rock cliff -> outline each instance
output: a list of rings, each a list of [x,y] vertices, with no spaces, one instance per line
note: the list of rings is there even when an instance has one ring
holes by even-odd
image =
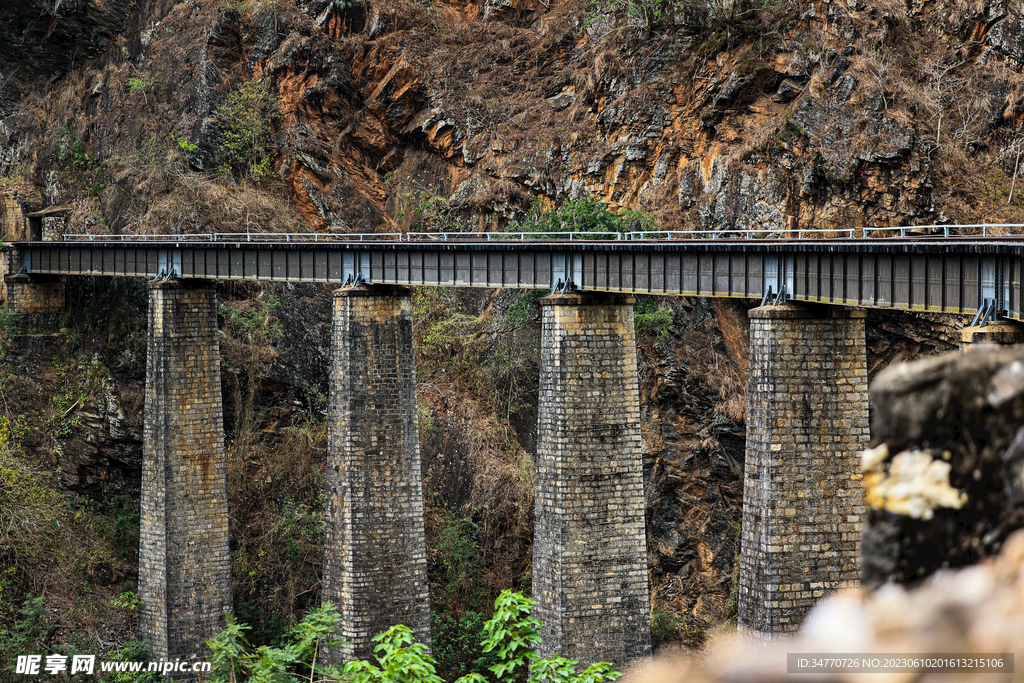
[[[657,229],[841,230],[876,224],[1024,222],[1017,179],[1024,117],[1024,10],[1012,0],[607,0],[182,0],[13,0],[0,7],[0,44],[17,46],[0,54],[0,189],[27,210],[66,205],[69,232],[359,231],[501,229],[541,205],[592,196],[613,208],[649,210]],[[658,301],[672,316],[666,335],[643,337],[640,367],[654,608],[672,617],[665,633],[699,643],[705,630],[732,614],[743,455],[748,302]],[[298,610],[316,595],[316,430],[302,431],[323,407],[327,317],[320,291],[224,288],[227,430],[240,438],[233,460],[237,590],[266,596],[267,612]],[[433,428],[424,430],[424,469],[443,505],[472,505],[483,487],[506,521],[479,531],[489,590],[528,573],[530,514],[512,492],[530,480],[520,454],[531,452],[534,336],[509,317],[520,295],[498,293],[429,301],[417,309],[419,341],[452,309],[445,346],[421,350],[423,408]],[[58,405],[75,419],[70,439],[53,442],[41,427],[27,439],[31,451],[59,470],[65,490],[97,496],[137,481],[140,429],[139,303],[130,289],[108,303],[91,282],[70,295],[78,315],[64,321],[74,343],[25,337],[28,371],[19,386],[27,415],[44,425]],[[959,322],[939,316],[871,312],[868,323],[869,369],[955,347]],[[50,360],[55,354],[98,379],[83,406],[54,401],[68,384]],[[293,538],[282,527],[307,534],[274,560],[292,576],[283,587],[269,580],[260,542]],[[479,390],[497,377],[520,392],[499,410]],[[270,462],[282,443],[297,448],[308,470],[289,480],[289,457]],[[467,485],[466,472],[485,473],[481,453],[501,453],[498,469]],[[448,527],[441,514],[427,523],[434,540]],[[493,376],[465,371],[483,361]],[[92,372],[78,358],[98,352]],[[269,505],[289,523],[261,514]]]

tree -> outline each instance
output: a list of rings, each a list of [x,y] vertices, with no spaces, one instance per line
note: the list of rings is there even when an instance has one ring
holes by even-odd
[[[217,110],[217,118],[221,131],[225,162],[221,168],[222,172],[241,178],[248,178],[257,183],[272,172],[272,123],[280,117],[277,100],[266,81],[251,80],[242,84],[228,96],[226,102]]]

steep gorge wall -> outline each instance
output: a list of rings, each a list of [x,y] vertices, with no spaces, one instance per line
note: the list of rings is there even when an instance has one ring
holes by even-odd
[[[116,231],[221,229],[227,221],[259,227],[368,230],[415,225],[422,197],[441,197],[444,217],[494,227],[520,215],[534,195],[555,202],[586,195],[623,207],[651,209],[662,229],[748,227],[767,231],[955,221],[1020,219],[1020,202],[1007,203],[1019,146],[1017,131],[1024,115],[1022,11],[1014,2],[776,1],[758,11],[741,2],[728,17],[713,3],[670,4],[649,30],[634,29],[604,7],[575,0],[545,4],[383,2],[144,0],[124,15],[123,31],[96,17],[105,4],[70,12],[52,8],[54,34],[44,38],[25,22],[34,6],[26,0],[10,26],[28,26],[20,39],[37,46],[6,57],[4,91],[22,95],[3,117],[2,174],[24,179],[20,192],[38,203],[76,202],[75,227],[108,226]],[[273,213],[235,192],[203,187],[190,174],[218,169],[224,154],[217,110],[230,90],[250,77],[268,81],[279,98],[280,117],[273,121],[275,182],[263,192],[289,197],[290,209]],[[170,133],[200,147],[178,170],[164,168],[145,151]],[[58,158],[71,143],[90,156],[88,187],[80,185]],[[248,209],[215,211],[218,192]],[[30,74],[62,75],[50,84],[25,79]],[[56,48],[65,35],[71,55]]]
[[[524,213],[533,196],[550,202],[591,195],[617,208],[648,208],[662,229],[747,227],[765,231],[956,220],[1021,220],[1021,200],[1007,203],[1024,104],[1019,72],[1024,59],[1024,16],[1014,2],[782,1],[732,17],[677,6],[645,32],[630,27],[620,18],[582,2],[461,3],[204,0],[140,0],[131,10],[116,3],[7,3],[14,27],[42,47],[1,56],[0,188],[31,209],[70,204],[72,232],[198,232],[238,230],[357,230],[502,226]],[[646,487],[654,609],[686,616],[688,632],[718,624],[735,608],[732,593],[742,486],[748,302],[664,300],[675,321],[666,339],[644,338],[640,364]],[[29,440],[48,462],[55,461],[69,491],[102,492],[134,481],[139,439],[137,358],[105,358],[120,386],[88,408],[90,433],[53,444],[41,428]],[[327,368],[324,315],[309,293],[285,292],[289,307],[300,300],[317,332],[303,344],[276,343],[261,362],[259,438],[271,441],[299,414],[292,404],[318,383],[310,368]],[[259,183],[216,176],[226,154],[220,108],[240,84],[255,78],[269,84],[280,109],[272,124],[272,177]],[[957,322],[938,316],[870,313],[868,324],[869,369],[955,347]],[[465,425],[445,425],[435,431],[424,463],[472,451],[478,435]],[[505,328],[496,296],[477,300],[470,312]],[[525,570],[529,538],[517,538],[497,556]],[[242,462],[246,496],[258,496],[263,464]],[[436,404],[458,410],[471,402],[457,385]],[[25,396],[26,410],[43,425],[52,407]],[[529,419],[515,437],[530,452]],[[50,16],[53,34],[25,21]],[[288,334],[300,338],[304,324],[288,320]],[[176,141],[180,136],[198,148],[187,155]],[[56,48],[56,37],[67,35],[69,48]],[[238,293],[256,302],[260,291]],[[41,374],[59,385],[51,368]],[[31,362],[47,366],[46,353]]]

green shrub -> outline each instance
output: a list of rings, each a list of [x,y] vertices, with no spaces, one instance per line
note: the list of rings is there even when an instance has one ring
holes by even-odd
[[[247,641],[243,632],[250,630],[247,625],[236,622],[228,615],[226,628],[218,633],[214,639],[207,642],[211,650],[211,683],[250,680],[254,682],[296,683],[312,679],[314,673],[319,673],[323,680],[338,680],[341,672],[335,667],[323,665],[320,657],[324,648],[338,646],[343,642],[332,635],[339,627],[340,618],[332,604],[326,603],[310,612],[286,634],[282,647],[262,646],[254,649]]]
[[[469,610],[460,616],[450,613],[441,613],[431,610],[432,653],[436,657],[438,675],[447,680],[453,680],[472,673],[487,675],[489,668],[498,662],[496,652],[483,653],[485,635],[483,629],[484,617],[480,612]]]
[[[21,605],[14,623],[0,624],[0,651],[7,656],[12,656],[16,654],[38,654],[34,650],[44,638],[48,629],[48,612],[45,606],[44,598],[28,596]]]
[[[680,620],[675,615],[662,611],[655,611],[652,617],[651,624],[651,630],[652,650],[656,651],[660,647],[664,644],[672,641],[678,636],[680,628]]]
[[[557,232],[585,232],[622,233],[639,230],[655,230],[653,215],[646,211],[634,210],[625,210],[618,214],[609,211],[606,204],[589,197],[566,201],[557,209],[545,209],[543,201],[536,197],[531,202],[531,206],[522,222],[510,224],[508,232],[552,233]]]
[[[148,105],[148,97],[145,92],[153,85],[154,80],[142,73],[137,73],[128,79],[127,83],[129,91],[133,94],[143,94],[145,103]]]
[[[661,340],[668,335],[672,324],[672,316],[670,311],[662,308],[652,299],[648,297],[639,297],[634,307],[634,324],[637,336],[654,336]]]
[[[442,515],[440,520],[441,528],[437,544],[437,551],[432,569],[440,588],[439,592],[444,602],[442,606],[449,610],[463,608],[479,608],[485,597],[485,591],[482,585],[483,561],[475,538],[479,531],[477,525],[469,519],[460,519],[451,513],[447,512]]]
[[[127,642],[120,650],[106,657],[109,660],[119,662],[147,662],[151,660],[151,653],[148,642],[133,640]],[[162,674],[155,672],[140,672],[124,671],[122,672],[114,672],[111,679],[112,683],[160,683],[164,680]]]

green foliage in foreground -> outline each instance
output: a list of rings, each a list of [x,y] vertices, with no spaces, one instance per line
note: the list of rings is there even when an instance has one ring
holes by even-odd
[[[312,680],[328,683],[334,681],[349,683],[443,683],[436,670],[437,662],[427,653],[425,645],[415,642],[410,628],[397,624],[374,638],[376,664],[364,660],[349,662],[342,667],[322,664],[320,660],[324,648],[339,646],[341,641],[333,637],[341,618],[329,603],[312,611],[286,635],[285,644],[278,648],[264,646],[254,649],[245,640],[244,633],[249,627],[229,619],[227,628],[208,643],[213,653],[211,683],[295,683]],[[603,683],[622,676],[606,662],[596,663],[577,673],[577,662],[559,657],[538,658],[535,647],[540,643],[541,623],[530,614],[534,601],[507,589],[496,599],[494,616],[483,625],[485,653],[494,653],[498,662],[488,667],[489,675],[474,671],[459,678],[453,683],[483,683],[519,680],[521,667],[530,667],[528,683]]]

